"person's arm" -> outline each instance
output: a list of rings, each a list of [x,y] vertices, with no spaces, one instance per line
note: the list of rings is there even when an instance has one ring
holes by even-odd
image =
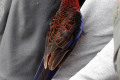
[[[84,17],[85,23],[84,31],[87,30],[87,24],[88,26],[88,30],[91,31],[87,33],[90,33],[86,35],[89,35],[93,29],[94,30],[95,30],[92,35],[91,38],[93,35],[93,39],[99,38],[99,40],[94,41],[87,37],[87,39],[91,40],[90,41],[90,43],[87,43],[85,48],[87,48],[87,52],[89,49],[93,51],[94,50],[97,48],[98,48],[103,44],[107,45],[103,48],[99,48],[102,50],[98,52],[96,50],[96,53],[97,55],[82,69],[78,72],[72,77],[71,76],[70,80],[119,80],[115,72],[113,63],[114,47],[114,43],[112,37],[113,37],[113,12],[117,2],[117,0],[86,0],[86,1],[82,8],[83,13]],[[109,37],[109,39],[112,39],[109,43],[109,41],[110,40],[104,41]],[[93,46],[91,45],[88,49],[87,46],[89,46],[88,44],[93,44]],[[102,43],[105,41],[106,43]],[[88,58],[83,57],[86,59]],[[98,44],[95,43],[99,42],[98,43]],[[92,26],[92,30],[91,28]],[[86,40],[85,38],[84,40]],[[95,49],[94,47],[95,45]],[[92,50],[91,48],[92,46]],[[92,51],[91,53],[93,53]]]

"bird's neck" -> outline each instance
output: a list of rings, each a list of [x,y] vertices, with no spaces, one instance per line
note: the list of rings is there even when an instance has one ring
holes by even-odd
[[[64,6],[74,7],[76,10],[80,11],[79,0],[62,0],[61,5]]]

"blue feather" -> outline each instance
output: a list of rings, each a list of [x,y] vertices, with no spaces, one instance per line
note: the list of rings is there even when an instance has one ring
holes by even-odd
[[[44,59],[42,59],[41,63],[35,75],[33,80],[39,80],[39,78],[40,76],[44,78],[44,80],[51,80],[54,76],[56,72],[57,72],[59,68],[58,67],[54,70],[52,71],[44,68]]]
[[[80,12],[81,20],[81,24],[78,31],[79,32],[76,37],[75,40],[75,42],[74,40],[71,46],[70,45],[71,50],[75,45],[79,38],[82,33],[84,24],[84,21],[82,16]]]

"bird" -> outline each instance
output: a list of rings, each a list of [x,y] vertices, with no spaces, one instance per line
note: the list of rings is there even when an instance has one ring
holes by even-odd
[[[79,0],[62,0],[60,6],[58,10],[54,16],[48,28],[45,44],[45,50],[43,58],[39,67],[35,75],[33,80],[51,80],[58,71],[59,69],[72,52],[72,51],[80,37],[81,37],[83,30],[84,23],[82,15],[80,11]]]

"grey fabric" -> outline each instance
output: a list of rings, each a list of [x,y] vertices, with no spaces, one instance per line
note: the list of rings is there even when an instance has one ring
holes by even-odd
[[[2,17],[4,12],[4,6],[5,0],[0,0],[0,21]]]
[[[1,40],[0,49],[0,80],[32,80],[36,72],[43,55],[44,51],[44,44],[45,40],[46,30],[52,17],[57,9],[60,3],[60,0],[52,0],[48,1],[50,0],[6,0],[5,7],[4,15],[3,15],[0,26],[0,35],[2,36]]]
[[[115,71],[113,62],[114,56],[114,41],[113,39],[99,52],[98,52],[96,56],[82,69],[76,74],[71,78],[69,79],[72,80],[119,80],[118,77],[118,76]]]
[[[4,14],[0,23],[1,36],[0,53],[0,80],[32,80],[38,67],[44,52],[44,44],[45,40],[46,30],[52,18],[59,6],[61,0],[6,0],[6,2]],[[86,34],[83,34],[81,39],[79,40],[72,53],[62,66],[59,71],[56,75],[53,80],[67,80],[71,77],[88,63],[110,40],[111,39],[113,34],[112,35],[113,30],[111,18],[112,13],[108,11],[112,11],[115,3],[114,0],[108,0],[110,1],[104,0],[86,0],[86,1],[82,8],[81,9],[84,19],[84,33]]]
[[[114,48],[115,46],[114,54],[115,52],[114,61],[115,69],[117,72],[120,79],[120,2],[118,2],[118,6],[117,6],[115,14],[116,14],[114,18],[114,27],[115,25],[114,30]]]

